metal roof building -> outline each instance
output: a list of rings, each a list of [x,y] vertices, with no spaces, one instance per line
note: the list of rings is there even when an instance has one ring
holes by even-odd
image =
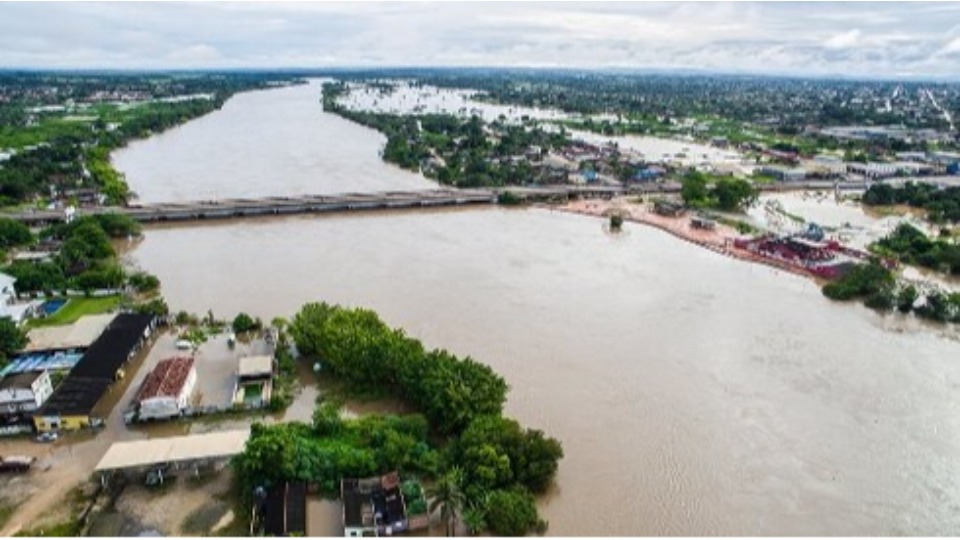
[[[211,433],[113,443],[95,468],[95,472],[104,472],[164,465],[173,465],[196,461],[226,458],[242,453],[246,443],[250,436],[250,429]]]

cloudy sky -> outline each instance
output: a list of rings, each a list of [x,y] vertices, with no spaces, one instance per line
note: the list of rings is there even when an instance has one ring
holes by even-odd
[[[703,69],[716,71],[877,76],[960,77],[960,3],[503,3],[499,2],[379,3],[91,3],[5,3],[0,4],[0,67],[111,68],[190,68],[376,66],[521,66]]]

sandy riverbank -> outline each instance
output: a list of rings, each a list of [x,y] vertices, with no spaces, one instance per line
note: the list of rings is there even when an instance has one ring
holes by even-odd
[[[732,227],[718,222],[712,230],[693,227],[689,214],[679,217],[662,216],[654,212],[651,204],[634,202],[626,198],[616,198],[609,200],[583,200],[573,201],[561,206],[552,206],[548,208],[565,212],[598,217],[607,217],[616,213],[621,215],[625,220],[655,227],[676,237],[723,255],[750,262],[767,265],[782,270],[807,277],[815,277],[810,274],[790,265],[774,260],[761,257],[749,251],[735,247],[734,240],[744,236]]]

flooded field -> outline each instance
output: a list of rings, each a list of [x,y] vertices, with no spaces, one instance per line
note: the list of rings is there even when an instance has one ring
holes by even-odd
[[[615,143],[622,152],[634,154],[637,159],[653,162],[672,163],[687,166],[708,166],[721,164],[740,167],[743,174],[750,174],[753,166],[743,161],[742,155],[735,151],[722,149],[690,141],[635,135],[612,136],[572,129],[571,134],[576,138],[592,144],[601,145]]]
[[[499,120],[518,122],[526,119],[547,120],[562,120],[578,117],[559,110],[503,105],[484,102],[474,98],[478,93],[472,90],[439,88],[426,85],[396,84],[387,91],[375,86],[353,83],[349,95],[341,100],[349,109],[398,114],[450,114],[468,117],[475,115],[488,122]]]

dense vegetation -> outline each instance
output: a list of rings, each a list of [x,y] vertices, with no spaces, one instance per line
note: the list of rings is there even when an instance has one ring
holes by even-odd
[[[58,252],[50,262],[17,261],[2,270],[17,279],[16,288],[19,293],[30,293],[41,292],[49,294],[70,289],[89,291],[99,289],[117,289],[124,286],[128,277],[117,261],[111,238],[123,238],[140,234],[140,226],[129,217],[118,214],[100,214],[102,215],[80,217],[67,224],[59,224],[40,232],[40,240],[58,248]],[[142,272],[133,273],[131,284],[134,288],[145,292],[155,290],[160,286],[157,278]]]
[[[872,249],[882,254],[895,256],[905,263],[913,264],[956,275],[960,275],[960,245],[945,240],[933,239],[928,238],[923,232],[907,223],[901,223],[892,233],[873,244]]]
[[[874,298],[892,289],[896,281],[893,273],[875,259],[866,264],[855,265],[839,279],[825,285],[822,290],[824,295],[835,300],[847,300],[859,298]]]
[[[913,311],[919,317],[939,322],[960,322],[960,293],[950,293],[934,289],[921,292],[915,286],[898,282],[893,273],[882,265],[878,260],[873,260],[868,263],[856,265],[836,281],[826,284],[821,291],[829,298],[842,301],[857,299],[863,300],[866,306],[881,312],[897,310],[904,314]]]
[[[899,188],[883,183],[875,183],[863,194],[862,203],[869,205],[886,205],[905,204],[910,206],[927,210],[929,219],[934,222],[960,222],[960,187],[951,187],[942,189],[932,184],[908,182]]]
[[[449,114],[402,115],[350,110],[337,101],[349,90],[343,83],[329,83],[324,86],[324,108],[347,119],[382,132],[387,138],[382,157],[386,161],[410,170],[419,171],[442,184],[465,188],[474,187],[492,187],[529,184],[544,180],[527,159],[514,160],[518,156],[524,156],[532,148],[539,148],[541,152],[564,146],[568,141],[566,133],[550,133],[535,125],[511,124],[498,120],[488,124],[476,116],[464,118]]]
[[[750,182],[740,179],[721,177],[712,178],[699,171],[690,171],[682,180],[681,195],[686,205],[697,208],[709,208],[727,211],[740,211],[754,202],[757,197],[757,190]]]
[[[558,441],[501,416],[508,385],[488,367],[467,358],[461,359],[443,350],[427,351],[421,343],[385,325],[373,311],[350,309],[322,304],[306,304],[288,326],[299,351],[308,359],[320,361],[324,372],[330,372],[357,390],[384,389],[395,392],[421,414],[402,416],[367,416],[357,420],[342,420],[337,403],[321,402],[310,426],[295,423],[256,427],[245,451],[235,462],[247,495],[255,487],[293,478],[317,483],[326,494],[334,494],[341,478],[373,476],[395,470],[437,480],[428,493],[432,508],[439,508],[449,526],[462,513],[465,524],[473,531],[488,530],[501,536],[546,530],[546,524],[536,514],[534,495],[545,491],[551,484],[563,453]]]
[[[28,340],[25,331],[17,326],[9,317],[4,317],[0,319],[0,369],[4,366],[10,357],[27,345]]]
[[[337,407],[324,404],[319,406],[312,425],[297,422],[269,425],[254,424],[253,432],[245,450],[235,461],[237,473],[242,480],[247,494],[257,485],[270,485],[285,480],[302,480],[317,484],[325,495],[332,496],[338,492],[340,480],[345,477],[357,478],[373,476],[394,470],[410,473],[430,474],[436,470],[439,457],[427,440],[428,424],[422,416],[368,416],[353,420],[343,420]]]
[[[469,358],[461,359],[443,350],[426,351],[419,341],[408,337],[400,330],[388,328],[373,311],[362,309],[349,309],[322,303],[306,304],[291,322],[290,332],[301,354],[320,359],[324,369],[359,388],[390,388],[421,410],[436,430],[445,434],[456,434],[468,426],[473,419],[486,415],[500,415],[508,388],[506,382],[488,367]]]

